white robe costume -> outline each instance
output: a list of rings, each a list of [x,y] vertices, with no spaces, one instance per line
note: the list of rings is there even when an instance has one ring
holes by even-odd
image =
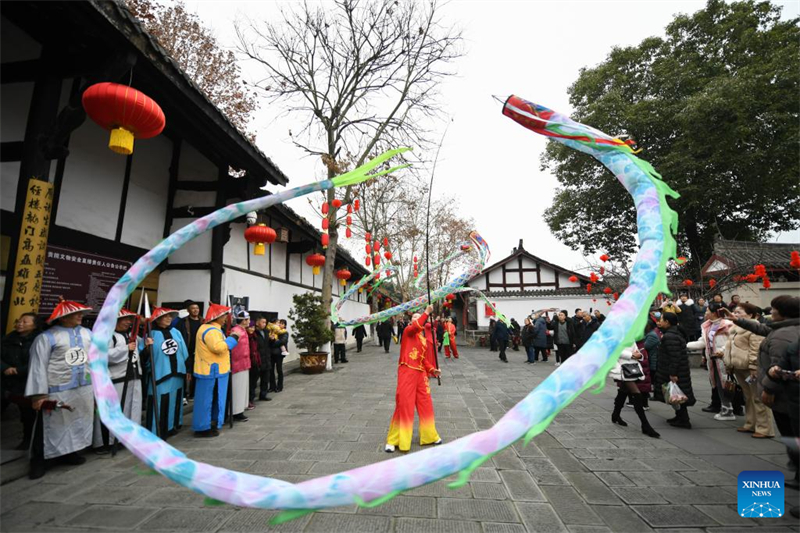
[[[46,395],[52,400],[61,401],[74,409],[72,412],[66,409],[57,409],[53,411],[43,411],[44,458],[49,459],[69,454],[90,446],[93,432],[94,402],[88,367],[88,352],[91,340],[91,331],[81,326],[70,328],[54,326],[36,337],[30,351],[29,373],[24,396]]]
[[[125,400],[125,404],[122,409],[125,416],[137,424],[141,424],[142,410],[142,392],[141,369],[139,361],[139,352],[143,345],[142,340],[137,337],[137,344],[135,350],[130,354],[131,370],[129,374]],[[126,334],[115,332],[109,344],[108,355],[108,361],[109,373],[121,402],[129,361],[128,338]],[[98,415],[95,413],[94,427],[93,446],[98,447],[116,442],[112,434],[104,438],[104,429]]]

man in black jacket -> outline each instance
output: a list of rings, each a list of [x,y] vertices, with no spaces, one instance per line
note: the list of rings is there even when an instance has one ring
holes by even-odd
[[[659,347],[659,354],[657,375],[654,383],[657,399],[664,400],[661,388],[664,383],[671,382],[676,383],[683,393],[688,397],[688,401],[680,405],[675,417],[666,421],[674,427],[692,429],[688,413],[687,407],[694,405],[696,401],[693,394],[690,367],[686,347],[687,341],[678,326],[678,318],[676,314],[665,311],[658,323],[659,328],[663,334]]]
[[[677,306],[681,311],[678,317],[679,321],[679,325],[687,337],[687,341],[695,341],[700,338],[701,334],[697,319],[697,314],[698,310],[693,300],[689,299],[687,294],[681,294],[679,302]]]
[[[360,324],[353,329],[352,333],[356,340],[357,346],[357,352],[361,352],[363,345],[363,340],[367,335],[365,326],[362,324]]]
[[[40,331],[37,325],[37,316],[33,313],[25,313],[20,316],[15,323],[14,330],[2,339],[2,350],[0,354],[2,365],[2,385],[1,389],[3,406],[4,411],[8,401],[17,405],[20,411],[20,416],[23,427],[23,442],[15,449],[24,450],[29,449],[36,413],[32,408],[30,401],[24,398],[29,366],[30,350],[33,341]]]
[[[580,327],[576,327],[576,334],[577,338],[576,343],[576,349],[579,350],[589,340],[592,335],[599,327],[599,322],[593,318],[591,314],[585,311],[580,322]]]
[[[271,401],[267,394],[270,388],[271,353],[267,327],[267,318],[262,316],[257,319],[255,324],[256,328],[255,336],[261,363],[259,370],[260,388],[259,401]]]
[[[385,353],[389,353],[393,332],[393,327],[391,319],[387,319],[386,321],[380,322],[376,328],[376,332],[379,339],[380,343],[385,349]]]
[[[204,323],[200,314],[200,309],[199,304],[191,300],[184,301],[184,308],[189,315],[179,320],[176,327],[180,332],[186,343],[189,357],[186,362],[186,367],[189,371],[185,375],[186,382],[184,386],[185,398],[192,399],[194,396],[195,384],[192,378],[193,373],[196,345],[196,338],[198,329]]]

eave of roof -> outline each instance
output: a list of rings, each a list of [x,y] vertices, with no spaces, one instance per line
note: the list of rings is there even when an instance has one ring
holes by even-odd
[[[512,260],[520,256],[526,257],[538,263],[549,267],[557,271],[567,274],[576,276],[579,280],[587,283],[590,282],[590,278],[586,276],[557,265],[542,259],[530,253],[523,248],[518,248],[515,252],[487,267],[479,274],[468,281],[472,281],[498,268]]]

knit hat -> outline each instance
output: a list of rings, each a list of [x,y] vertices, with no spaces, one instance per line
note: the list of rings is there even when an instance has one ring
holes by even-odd
[[[662,319],[667,321],[671,326],[676,326],[678,323],[678,318],[676,314],[674,313],[668,312],[664,312],[662,315]]]
[[[206,314],[204,322],[208,323],[214,320],[231,312],[231,308],[218,304],[210,303],[209,309]]]
[[[165,315],[173,314],[176,315],[180,312],[179,311],[163,307],[158,307],[153,310],[151,316],[147,319],[151,322],[153,322]]]
[[[67,301],[60,297],[60,303],[55,308],[51,315],[46,322],[50,324],[59,319],[75,313],[90,311],[92,308],[73,301]]]
[[[121,308],[118,314],[118,320],[125,318],[134,318],[138,315],[136,313],[124,308]]]

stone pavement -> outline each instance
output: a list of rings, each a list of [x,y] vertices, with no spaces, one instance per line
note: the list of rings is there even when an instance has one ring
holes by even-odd
[[[586,393],[559,415],[547,431],[526,447],[515,445],[475,472],[467,486],[457,490],[447,489],[446,480],[415,489],[373,509],[346,507],[321,511],[274,528],[267,523],[274,511],[204,506],[202,497],[159,476],[136,475],[136,459],[124,451],[115,458],[87,453],[89,461],[81,467],[56,467],[40,480],[21,479],[1,486],[0,531],[96,531],[106,529],[148,531],[230,532],[279,530],[317,532],[478,532],[491,533],[544,532],[677,532],[800,531],[800,524],[788,515],[780,519],[744,519],[736,513],[736,476],[740,470],[782,469],[789,478],[783,446],[778,441],[758,441],[735,431],[736,423],[717,422],[699,410],[703,403],[690,409],[694,430],[674,430],[663,421],[672,414],[670,407],[653,402],[649,417],[663,439],[657,440],[642,436],[632,408],[623,413],[630,424],[626,429],[610,424],[611,399],[615,391],[611,385],[598,395]],[[287,375],[284,391],[248,414],[251,420],[226,430],[216,439],[194,439],[188,427],[169,441],[193,458],[237,470],[297,482],[386,459],[382,447],[394,405],[397,347],[388,355],[372,346],[359,355],[350,350],[350,363],[322,376]],[[484,349],[464,349],[460,361],[441,361],[444,373],[442,387],[432,385],[438,430],[446,441],[489,427],[554,369],[553,363],[523,365],[523,352],[509,351],[510,364],[499,363],[497,355]],[[700,399],[710,398],[705,372],[697,369],[692,376]],[[799,493],[787,489],[787,499],[797,501]]]

